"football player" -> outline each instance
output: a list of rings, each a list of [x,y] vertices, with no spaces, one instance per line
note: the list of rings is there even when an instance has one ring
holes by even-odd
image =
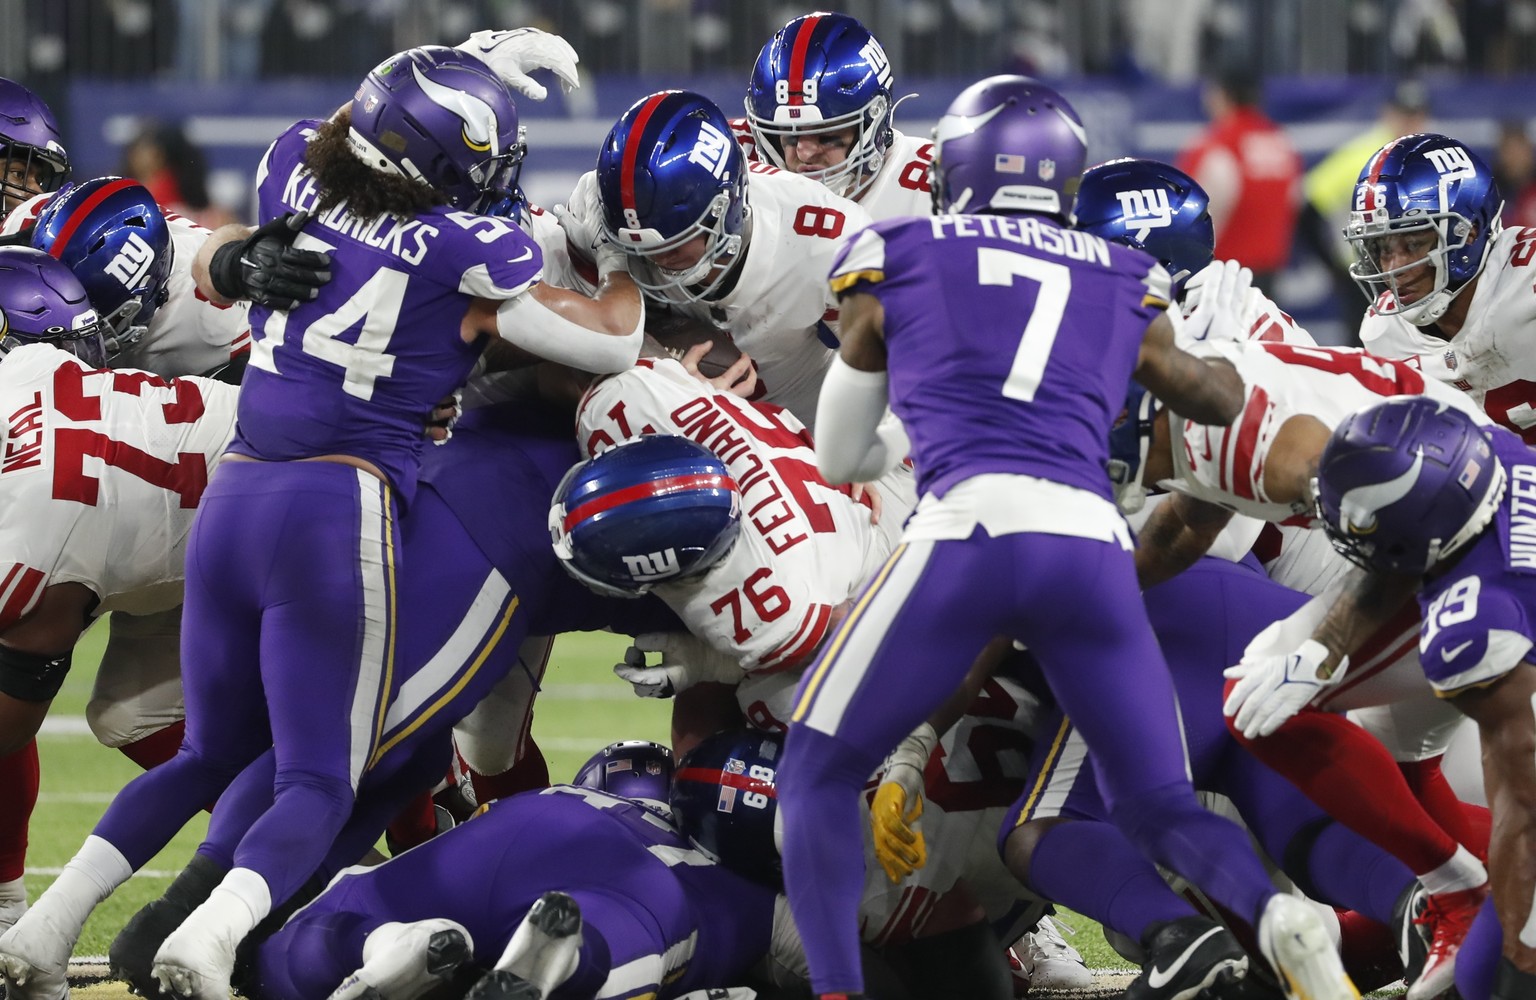
[[[688,91],[665,91],[641,99],[621,116],[599,151],[597,170],[580,178],[567,208],[555,208],[579,255],[590,257],[593,244],[609,244],[624,252],[631,274],[649,297],[677,316],[713,327],[753,360],[759,381],[754,396],[787,408],[807,426],[813,421],[818,390],[830,360],[838,309],[823,281],[842,239],[871,222],[867,211],[815,182],[764,163],[746,162],[723,114],[710,100]]]
[[[55,191],[69,178],[70,164],[56,120],[45,102],[29,89],[13,80],[0,78],[0,141],[0,149],[4,155],[3,171],[0,175],[0,216],[8,214],[22,203],[41,193]]]
[[[1536,698],[1536,669],[1528,660],[1534,637],[1528,621],[1536,598],[1529,582],[1530,548],[1526,540],[1536,476],[1536,457],[1514,432],[1498,427],[1481,427],[1461,412],[1424,398],[1394,398],[1379,403],[1342,422],[1329,438],[1318,467],[1319,509],[1329,536],[1342,552],[1371,571],[1419,580],[1417,601],[1422,617],[1421,643],[1425,675],[1436,690],[1477,723],[1482,741],[1484,778],[1494,816],[1489,858],[1493,916],[1480,917],[1460,954],[1455,982],[1464,997],[1511,999],[1536,993],[1536,949],[1529,938],[1536,882],[1528,859],[1536,825],[1536,776],[1531,767],[1536,734],[1530,707]]]
[[[1317,997],[1357,997],[1316,916],[1297,900],[1277,895],[1238,826],[1201,810],[1186,777],[1171,682],[1140,602],[1126,529],[1104,475],[1109,430],[1132,375],[1192,418],[1224,424],[1241,408],[1241,381],[1229,366],[1194,359],[1173,344],[1168,272],[1150,256],[1064,227],[1070,212],[1064,189],[1081,173],[1087,142],[1079,117],[1059,94],[1026,77],[986,78],[961,92],[939,123],[931,182],[937,218],[876,223],[845,245],[830,275],[843,303],[842,347],[822,389],[817,463],[831,482],[868,479],[899,461],[905,451],[878,431],[889,403],[908,430],[922,499],[898,547],[804,678],[789,734],[779,794],[785,800],[785,879],[797,924],[805,935],[814,991],[824,997],[859,995],[856,909],[861,866],[855,830],[858,790],[881,757],[953,692],[984,645],[1001,633],[1034,650],[1055,696],[1084,734],[1114,804],[1113,819],[1148,856],[1182,873],[1257,926],[1264,953],[1298,989]],[[1203,295],[1195,316],[1220,330],[1235,326],[1237,282],[1222,281]],[[1095,328],[1093,337],[1072,335],[1083,322]]]
[[[53,905],[69,927],[135,858],[147,858],[268,745],[277,750],[274,803],[243,837],[234,868],[204,904],[160,946],[155,974],[183,996],[226,997],[237,942],[308,879],[349,814],[359,777],[377,748],[394,669],[395,588],[402,516],[417,485],[424,416],[467,379],[485,342],[501,336],[536,355],[603,372],[634,364],[644,312],[638,291],[613,255],[597,261],[604,277],[596,298],[541,285],[539,249],[514,225],[475,213],[512,189],[523,153],[511,90],[483,61],[458,50],[428,46],[398,53],[369,73],[351,103],[326,122],[297,122],[266,153],[260,196],[263,217],[310,210],[306,249],[331,249],[334,278],[315,299],[287,313],[253,308],[253,356],[241,390],[236,437],[208,491],[189,548],[184,626],[189,646],[201,650],[196,672],[182,671],[188,704],[188,732],[176,757],[123,789],[76,860],[82,879],[53,883]],[[219,707],[233,698],[259,709],[233,722]],[[317,676],[316,657],[332,666]]]
[[[732,120],[731,126],[749,162],[762,162],[819,181],[836,193],[861,204],[875,220],[928,213],[931,200],[928,175],[933,143],[895,130],[892,68],[880,43],[857,19],[842,13],[817,12],[793,18],[771,38],[758,55],[749,79],[745,118]]]

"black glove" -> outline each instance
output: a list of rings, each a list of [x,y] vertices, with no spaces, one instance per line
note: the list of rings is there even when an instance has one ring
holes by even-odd
[[[323,253],[293,248],[291,244],[310,216],[307,212],[287,214],[260,227],[244,240],[227,243],[214,252],[209,265],[209,276],[215,290],[226,298],[241,299],[285,311],[316,298],[319,288],[331,280],[330,259]]]

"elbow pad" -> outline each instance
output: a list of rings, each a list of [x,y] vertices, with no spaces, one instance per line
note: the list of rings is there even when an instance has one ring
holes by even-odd
[[[617,373],[632,368],[638,358],[643,335],[644,321],[643,299],[639,319],[633,331],[623,335],[612,335],[593,330],[572,321],[538,301],[532,294],[525,292],[504,302],[497,310],[496,319],[497,332],[505,340],[540,357],[596,374]]]

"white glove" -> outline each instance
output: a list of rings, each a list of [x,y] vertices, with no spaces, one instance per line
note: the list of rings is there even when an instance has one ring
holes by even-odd
[[[1185,293],[1185,318],[1179,333],[1183,341],[1226,340],[1240,341],[1247,338],[1247,330],[1241,323],[1243,305],[1252,283],[1252,272],[1235,261],[1214,261],[1190,280]]]
[[[640,634],[625,652],[625,661],[613,667],[615,674],[631,684],[637,697],[668,698],[702,682],[739,684],[743,677],[739,661],[713,649],[690,633],[680,632]],[[661,653],[660,664],[647,665],[645,653]]]
[[[507,30],[484,30],[475,32],[456,48],[480,58],[512,89],[534,100],[543,101],[547,96],[547,89],[527,74],[538,70],[548,70],[558,77],[567,93],[580,85],[577,67],[579,57],[571,45],[561,37],[530,26]]]
[[[1224,676],[1238,680],[1223,706],[1224,715],[1233,717],[1237,729],[1249,740],[1270,735],[1322,693],[1337,684],[1344,676],[1348,666],[1348,656],[1344,657],[1328,677],[1319,676],[1319,669],[1329,655],[1327,647],[1310,637],[1291,653],[1245,653],[1240,663],[1225,670]]]
[[[585,219],[575,214],[565,204],[555,204],[551,210],[571,245],[581,254],[591,259],[596,266],[600,280],[615,272],[628,273],[628,256],[608,239],[605,229],[600,222]]]
[[[743,987],[733,988],[714,988],[695,990],[681,996],[677,1000],[755,1000],[757,994],[754,989]]]

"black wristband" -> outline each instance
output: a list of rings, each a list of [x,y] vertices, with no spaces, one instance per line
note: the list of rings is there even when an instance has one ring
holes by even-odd
[[[1525,1000],[1536,996],[1536,974],[1524,972],[1516,968],[1507,957],[1501,959],[1489,1000]]]
[[[239,240],[231,240],[214,251],[209,264],[209,279],[215,290],[222,296],[229,299],[238,299],[245,298],[247,294],[241,271],[241,258],[245,241]]]

